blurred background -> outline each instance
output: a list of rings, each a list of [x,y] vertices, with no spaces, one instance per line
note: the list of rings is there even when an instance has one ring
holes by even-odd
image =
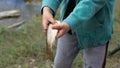
[[[50,63],[52,63],[48,60],[49,61],[45,61],[43,60],[46,46],[45,45],[45,36],[43,33],[41,23],[41,17],[40,12],[41,4],[41,0],[0,0],[0,13],[6,11],[14,10],[18,10],[20,15],[19,17],[15,18],[10,18],[0,19],[0,68],[50,68]],[[120,68],[120,31],[120,10],[119,8],[120,0],[115,0],[114,18],[114,31],[112,39],[111,39],[108,51],[107,61],[106,68]],[[76,58],[74,62],[74,68],[82,68],[82,62],[83,64],[82,57],[82,52],[80,52]],[[25,23],[15,28],[9,28],[7,27],[16,23],[20,22],[22,21],[26,22]],[[56,17],[58,20],[59,18],[59,8]],[[56,46],[54,46],[54,53],[55,55]]]

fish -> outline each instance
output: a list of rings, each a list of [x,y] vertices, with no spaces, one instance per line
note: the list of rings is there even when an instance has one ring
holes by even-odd
[[[54,29],[52,29],[52,24],[49,24],[48,27],[46,37],[46,50],[44,59],[46,60],[50,60],[52,63],[54,60],[53,47],[54,44],[55,46],[56,41],[57,43],[56,36],[58,32],[58,30]],[[57,21],[58,25],[60,22],[61,21]]]

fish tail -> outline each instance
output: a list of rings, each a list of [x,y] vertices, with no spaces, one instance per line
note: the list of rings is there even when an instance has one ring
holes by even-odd
[[[49,48],[47,48],[45,53],[44,60],[49,60],[53,62],[54,60],[53,51]]]

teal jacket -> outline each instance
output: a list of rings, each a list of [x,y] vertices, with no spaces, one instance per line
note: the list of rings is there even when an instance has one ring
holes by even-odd
[[[111,38],[113,30],[113,14],[114,4],[114,0],[76,0],[76,5],[74,9],[66,19],[63,19],[63,17],[65,13],[67,6],[69,0],[43,0],[42,3],[42,7],[46,6],[52,9],[54,13],[55,16],[57,10],[60,5],[61,9],[60,14],[61,21],[68,23],[71,29],[72,33],[76,35],[78,43],[78,47],[81,49],[83,49],[99,46],[104,44],[108,42]]]

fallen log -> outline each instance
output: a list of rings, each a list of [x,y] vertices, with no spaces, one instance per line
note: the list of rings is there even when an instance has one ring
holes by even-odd
[[[26,22],[24,21],[20,21],[22,22],[15,23],[11,25],[10,25],[6,28],[17,28]]]
[[[10,10],[8,11],[4,11],[0,12],[0,21],[2,19],[13,18],[17,18],[21,15],[20,14],[19,10]]]

